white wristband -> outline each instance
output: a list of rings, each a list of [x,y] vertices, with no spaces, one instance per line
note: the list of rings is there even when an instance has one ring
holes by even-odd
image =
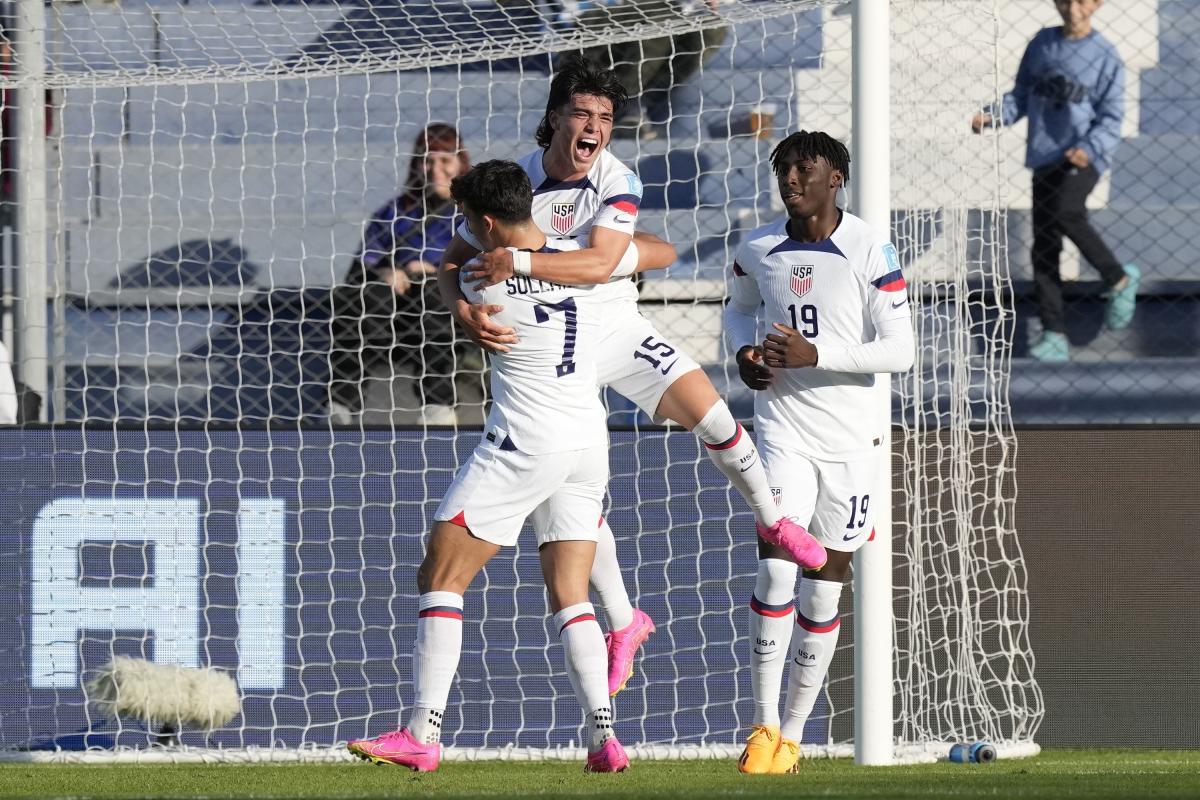
[[[532,271],[531,253],[519,250],[513,250],[513,267],[515,275],[530,276]]]
[[[610,280],[626,278],[637,271],[639,253],[635,242],[631,241],[627,248],[625,253],[611,274]]]

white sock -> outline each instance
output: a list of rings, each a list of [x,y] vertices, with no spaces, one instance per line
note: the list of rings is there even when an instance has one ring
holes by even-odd
[[[787,661],[794,622],[794,605],[795,585],[798,568],[794,562],[780,559],[763,559],[758,562],[758,574],[750,606],[750,640],[752,651],[750,655],[752,690],[755,705],[754,724],[780,726],[779,705],[783,671]]]
[[[452,592],[434,591],[421,594],[418,605],[419,613],[413,659],[415,702],[406,727],[417,741],[432,744],[440,741],[442,718],[459,661],[462,643],[462,616],[463,596]]]
[[[620,630],[632,624],[634,618],[633,609],[623,579],[618,561],[614,535],[606,520],[602,518],[598,533],[597,547],[589,582],[599,599],[599,604],[603,610],[610,630]]]
[[[796,628],[793,634],[791,651],[792,663],[789,672],[789,685],[781,733],[784,738],[799,742],[802,738],[805,724],[822,689],[836,646],[840,629],[839,602],[842,586],[840,582],[815,580],[803,578],[796,602],[797,607]]]
[[[703,443],[710,459],[725,475],[749,505],[758,523],[766,527],[774,525],[781,517],[755,444],[739,423],[733,417],[724,401],[718,399],[693,430]]]
[[[587,714],[586,721],[589,737],[588,752],[594,752],[600,749],[606,741],[614,735],[613,726],[613,717],[611,708],[606,707],[597,709]]]
[[[610,709],[607,675],[607,653],[602,632],[595,616],[592,604],[584,601],[567,607],[554,614],[554,623],[559,632],[563,647],[568,674],[579,703],[585,714],[589,714],[598,709]]]

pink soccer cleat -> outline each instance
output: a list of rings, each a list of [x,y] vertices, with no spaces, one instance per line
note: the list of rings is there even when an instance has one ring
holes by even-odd
[[[610,773],[621,772],[627,769],[629,765],[629,759],[619,741],[614,736],[607,739],[598,751],[588,753],[584,771],[592,773]]]
[[[624,688],[633,673],[633,662],[639,648],[655,630],[654,623],[648,615],[639,609],[634,609],[634,619],[629,625],[622,629],[605,634],[605,639],[608,656],[608,686],[611,697]]]
[[[818,570],[826,564],[827,556],[825,548],[803,527],[788,518],[784,517],[768,528],[756,523],[758,535],[766,542],[786,549],[801,568],[807,570]]]
[[[372,739],[355,740],[348,743],[347,747],[350,752],[362,759],[378,764],[392,764],[406,767],[419,772],[431,772],[437,770],[440,762],[441,744],[423,744],[415,740],[406,728],[385,733]]]

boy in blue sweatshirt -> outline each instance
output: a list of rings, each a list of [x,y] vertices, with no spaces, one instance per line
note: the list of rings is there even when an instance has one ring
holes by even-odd
[[[1059,266],[1063,234],[1070,238],[1110,287],[1105,323],[1109,329],[1127,328],[1133,316],[1140,273],[1134,265],[1121,265],[1088,220],[1086,200],[1104,170],[1108,169],[1120,138],[1124,101],[1124,65],[1115,47],[1091,26],[1091,18],[1103,0],[1054,0],[1064,25],[1041,30],[1030,42],[1022,58],[1012,91],[1006,94],[998,114],[990,107],[971,119],[975,134],[999,122],[1006,126],[1028,116],[1026,166],[1033,170],[1032,195],[1033,241],[1031,255],[1043,335],[1030,349],[1030,355],[1041,361],[1068,361],[1069,347],[1065,332],[1062,284]]]

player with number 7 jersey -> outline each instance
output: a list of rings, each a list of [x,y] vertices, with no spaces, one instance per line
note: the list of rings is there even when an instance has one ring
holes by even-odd
[[[516,545],[526,518],[532,521],[555,625],[559,630],[570,681],[585,714],[588,733],[587,771],[618,772],[630,763],[614,733],[603,636],[587,593],[608,477],[608,444],[605,412],[597,394],[595,346],[602,327],[596,287],[568,286],[517,275],[505,282],[479,290],[463,287],[472,301],[503,306],[498,317],[520,334],[520,342],[492,358],[492,407],[480,443],[456,475],[434,516],[436,521],[416,578],[419,590],[417,636],[414,645],[414,701],[405,727],[347,744],[349,750],[363,759],[425,771],[438,770],[441,758],[441,727],[462,648],[463,595],[477,573],[503,547]],[[492,160],[480,164],[452,181],[451,193],[482,240],[512,250],[520,258],[548,249],[546,239],[530,218],[532,190],[524,171],[513,162]]]

